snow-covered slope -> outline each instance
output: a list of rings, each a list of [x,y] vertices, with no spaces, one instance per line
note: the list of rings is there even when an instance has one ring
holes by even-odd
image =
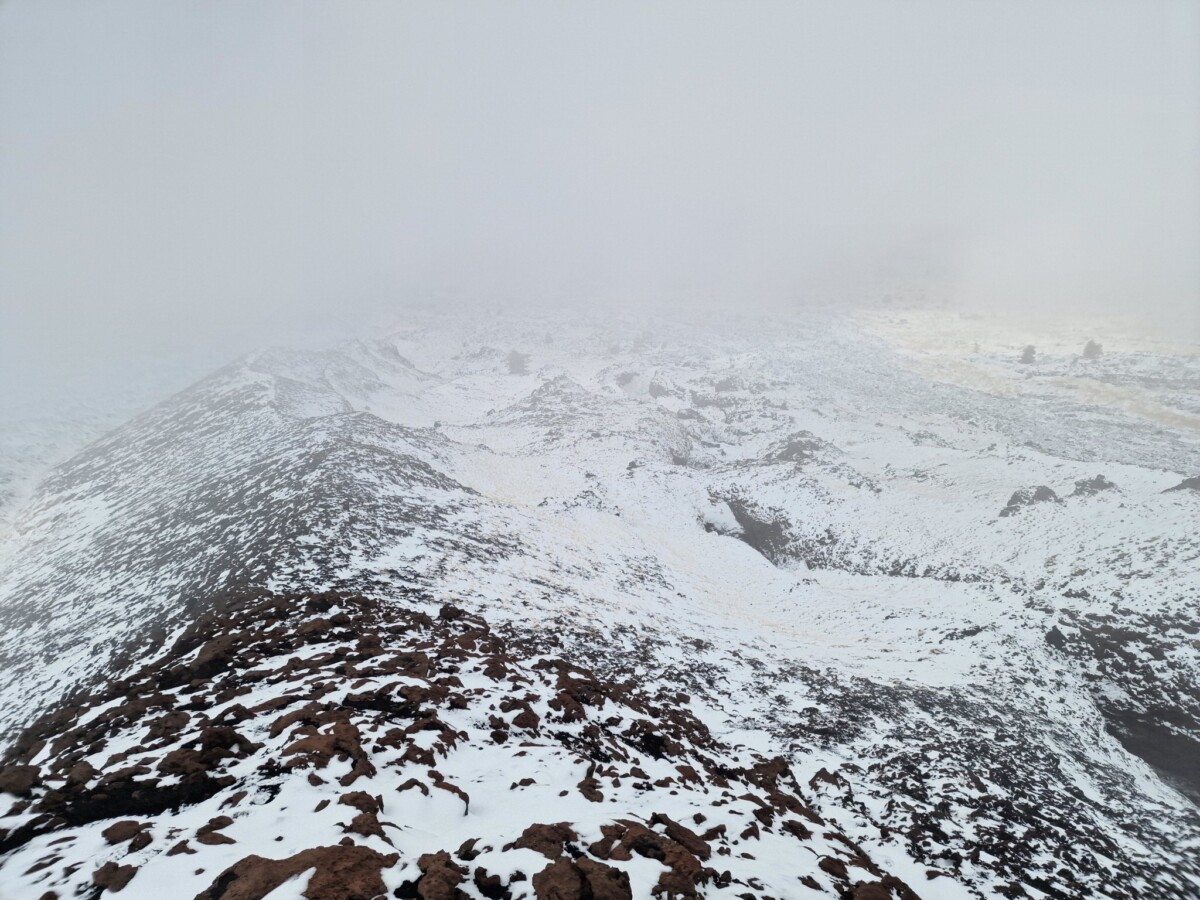
[[[429,319],[388,337],[309,354],[274,351],[238,362],[109,434],[54,471],[20,512],[0,552],[6,727],[29,727],[0,776],[13,793],[0,897],[122,888],[126,896],[238,897],[338,896],[334,872],[359,872],[362,896],[551,896],[961,897],[1200,896],[1200,494],[1185,481],[1200,472],[1196,356],[1113,347],[1093,367],[1045,354],[1033,371],[991,347],[933,367],[875,323],[798,316],[712,320]],[[434,660],[427,672],[370,663],[420,654]],[[353,698],[424,690],[408,707]],[[204,645],[225,654],[215,670],[194,671]],[[509,374],[510,351],[529,353],[529,374]],[[288,709],[311,711],[276,727]]]

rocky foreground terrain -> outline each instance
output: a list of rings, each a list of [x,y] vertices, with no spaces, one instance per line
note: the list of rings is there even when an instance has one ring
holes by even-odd
[[[1,717],[8,735],[0,779],[0,898],[259,898],[787,898],[1200,897],[1200,354],[1109,339],[1099,360],[1048,341],[1033,364],[1019,363],[1021,344],[956,339],[948,348],[914,343],[904,317],[869,321],[810,315],[692,320],[426,317],[391,335],[316,352],[273,350],[234,363],[80,449],[22,500],[0,545]]]

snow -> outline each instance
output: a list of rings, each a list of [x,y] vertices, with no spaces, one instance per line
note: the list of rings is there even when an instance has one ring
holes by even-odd
[[[1108,734],[1106,715],[1154,696],[1172,704],[1200,679],[1200,649],[1184,627],[1200,620],[1200,497],[1163,491],[1200,470],[1200,358],[1194,349],[1124,333],[1111,322],[1081,338],[1078,323],[1009,331],[989,322],[907,310],[873,317],[724,322],[474,321],[432,318],[404,333],[310,355],[272,350],[224,371],[83,451],[29,494],[0,545],[0,596],[8,617],[2,654],[15,676],[0,709],[10,725],[55,702],[72,685],[117,673],[113,652],[177,631],[198,602],[230,585],[265,584],[278,591],[352,585],[398,598],[415,586],[486,616],[496,626],[533,634],[554,632],[597,665],[647,641],[659,654],[645,679],[688,673],[697,715],[727,741],[788,756],[804,775],[923,744],[919,728],[942,729],[914,698],[937,697],[966,736],[995,739],[996,729],[955,708],[1014,710],[1031,740],[1062,761],[1053,790],[1072,793],[1134,853],[1153,858],[1153,820],[1190,804]],[[442,791],[404,794],[406,852],[455,845],[485,828],[501,834],[521,818],[506,797],[471,788],[472,820],[464,826],[460,801]],[[847,775],[868,812],[845,818],[846,829],[928,898],[979,896],[964,880],[929,879],[899,841],[877,838],[895,788],[867,772]],[[1106,623],[1138,633],[1125,668],[1085,648],[1080,634]],[[546,786],[526,789],[524,803],[546,803],[573,764],[547,750],[530,763]],[[481,786],[511,779],[494,753],[462,751],[457,777]],[[998,515],[1015,490],[1046,484],[1062,499]],[[780,546],[762,553],[735,510],[744,508],[778,530]],[[311,843],[258,844],[248,829],[225,865],[252,851],[277,858]],[[823,443],[808,459],[780,459],[772,451],[803,431]],[[1076,480],[1106,475],[1118,489],[1088,497],[1071,495]],[[532,354],[531,375],[508,375],[504,357],[514,347]],[[1107,350],[1095,366],[1071,361],[1092,333]],[[658,875],[644,859],[630,869],[637,897]],[[1064,655],[1045,642],[1056,625],[1082,649]],[[808,728],[832,720],[842,731],[825,746]],[[154,884],[157,863],[149,861],[129,890]],[[1015,362],[1024,343],[1040,347],[1034,367]],[[1122,818],[1144,822],[1144,837],[1122,837]],[[907,697],[884,710],[863,697]],[[303,878],[270,896],[300,896]],[[589,818],[586,802],[562,816]]]

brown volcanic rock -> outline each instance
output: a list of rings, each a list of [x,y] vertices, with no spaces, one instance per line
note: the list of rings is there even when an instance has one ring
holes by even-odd
[[[505,900],[518,892],[568,900],[632,900],[630,880],[621,863],[643,857],[663,864],[654,894],[678,898],[698,897],[710,886],[729,886],[734,875],[708,867],[714,859],[754,858],[736,838],[811,843],[814,855],[824,848],[805,822],[821,824],[784,759],[729,753],[689,708],[690,698],[674,690],[654,693],[544,654],[546,647],[519,637],[503,639],[466,614],[438,618],[341,592],[250,602],[201,619],[164,659],[35,725],[10,760],[28,764],[49,742],[50,791],[35,790],[40,772],[31,766],[6,769],[31,791],[28,826],[0,838],[7,851],[37,836],[103,821],[109,838],[133,851],[160,837],[159,853],[192,870],[227,866],[230,816],[194,819],[186,810],[217,795],[245,829],[291,777],[319,788],[315,812],[342,805],[342,815],[323,815],[315,847],[282,860],[249,855],[216,877],[199,900],[255,900],[304,870],[316,870],[305,892],[310,900],[373,898],[384,893],[381,871],[401,861],[375,841],[402,843],[403,832],[382,819],[385,796],[397,822],[407,819],[416,790],[439,803],[450,793],[471,809],[454,751],[486,740],[486,732],[458,710],[507,733],[506,745],[490,749],[522,768],[513,788],[539,786],[569,797],[574,780],[594,811],[575,821],[529,824],[504,835],[484,834],[463,846],[457,861],[445,850],[429,853],[403,842],[412,875],[396,896],[413,900],[463,900],[472,887],[489,900]],[[504,851],[534,850],[548,861],[539,873],[460,866],[502,846]],[[526,762],[547,755],[564,755],[580,768],[560,784],[549,784]],[[81,747],[94,759],[107,741],[130,734],[142,744],[111,756],[99,771],[81,767]],[[678,819],[655,812],[646,793],[659,789],[681,797]],[[223,665],[198,681],[186,662],[201,647]],[[498,662],[491,688],[464,687],[467,673],[483,674]],[[137,870],[112,864],[97,876],[113,885]],[[65,853],[55,862],[66,885],[80,864]],[[598,827],[604,837],[587,848],[579,846],[579,832]],[[846,843],[824,859],[845,869]],[[742,862],[739,881],[758,889]],[[379,850],[355,844],[356,836],[369,838]],[[849,893],[853,877],[842,878],[838,889]],[[86,719],[87,709],[106,704],[99,714]],[[234,702],[254,688],[257,699]],[[875,880],[883,873],[863,865]]]
[[[303,767],[311,764],[318,768],[323,768],[334,758],[351,761],[352,765],[350,771],[338,780],[344,786],[348,786],[361,776],[372,777],[376,771],[361,743],[361,733],[355,724],[345,715],[340,715],[328,732],[319,732],[310,727],[309,733],[284,749],[283,754],[295,757],[287,763],[287,767]]]
[[[137,873],[139,867],[130,865],[123,866],[111,861],[102,866],[92,875],[92,882],[98,887],[115,893],[121,891]]]
[[[517,849],[531,849],[550,859],[556,859],[562,855],[566,843],[578,840],[578,834],[566,823],[558,823],[553,825],[539,824],[529,825],[517,840],[505,846],[504,850]]]
[[[897,897],[901,900],[920,900],[920,896],[901,880],[893,876],[884,876],[880,881],[859,881],[854,885],[849,896],[850,900],[892,900]]]
[[[533,876],[532,883],[537,900],[584,900],[584,879],[577,867],[568,859],[560,858]]]
[[[253,855],[244,858],[222,872],[206,890],[197,895],[196,900],[261,900],[287,880],[310,869],[316,870],[310,878],[304,896],[310,900],[372,900],[388,892],[380,874],[383,869],[396,864],[398,855],[385,856],[367,847],[353,845],[312,848],[280,861]]]
[[[40,782],[40,772],[37,766],[29,765],[13,765],[0,767],[0,791],[21,795],[28,795],[33,786]]]
[[[632,893],[628,874],[612,867],[584,857],[575,861],[565,858],[559,858],[533,876],[532,883],[537,900],[632,900]]]
[[[618,861],[631,859],[633,853],[662,863],[667,869],[659,878],[655,892],[665,892],[668,896],[687,897],[699,897],[696,888],[714,877],[716,873],[704,867],[694,854],[681,844],[670,838],[652,831],[639,823],[629,820],[621,820],[615,824],[602,827],[602,839],[592,844],[589,849],[594,856]]]
[[[110,826],[103,831],[102,835],[109,844],[119,844],[130,840],[143,831],[144,825],[133,820],[123,820]]]
[[[893,900],[892,892],[880,882],[858,882],[854,887],[850,896],[854,900]]]
[[[217,636],[203,646],[190,667],[190,673],[193,678],[208,678],[228,668],[231,663],[240,643],[240,635],[228,633]]]
[[[436,853],[422,855],[417,862],[422,874],[415,885],[415,894],[407,894],[425,900],[468,900],[468,895],[457,886],[467,880],[468,873],[466,869],[453,862],[448,852],[440,851]]]
[[[349,806],[363,813],[375,814],[382,811],[382,806],[378,798],[363,791],[354,791],[343,794],[339,799],[339,804]]]
[[[651,818],[651,824],[661,824],[665,826],[667,836],[684,847],[698,858],[702,860],[707,860],[711,854],[710,846],[697,833],[664,815],[656,812]]]
[[[590,890],[590,900],[632,900],[632,893],[628,874],[620,870],[582,856],[574,863],[583,875],[586,887]]]
[[[196,841],[208,845],[230,844],[237,843],[234,839],[220,833],[220,829],[226,828],[233,823],[233,819],[227,816],[222,816],[211,819],[206,825],[199,828],[196,833]]]

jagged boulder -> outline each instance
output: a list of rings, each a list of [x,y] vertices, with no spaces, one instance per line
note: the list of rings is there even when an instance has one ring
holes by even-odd
[[[575,861],[565,858],[558,859],[533,876],[532,882],[537,900],[632,900],[632,893],[628,874],[610,866],[583,857]]]
[[[20,795],[28,795],[32,788],[40,779],[40,773],[37,766],[29,765],[12,765],[0,767],[0,791]]]
[[[138,867],[133,865],[121,865],[110,860],[96,870],[92,877],[93,884],[99,889],[115,893],[122,891],[138,871]]]
[[[799,431],[792,434],[785,440],[769,448],[764,457],[768,462],[788,462],[803,464],[828,456],[837,454],[841,452],[836,446],[808,431]]]
[[[778,512],[763,510],[740,497],[731,497],[726,502],[742,533],[737,536],[773,563],[779,564],[784,558],[789,538],[788,532],[789,524]]]
[[[1043,485],[1019,489],[1012,494],[1005,508],[1000,511],[999,516],[1006,517],[1013,515],[1028,506],[1044,503],[1061,503],[1062,501],[1052,489]]]
[[[1090,479],[1081,479],[1076,481],[1071,496],[1092,496],[1103,492],[1117,489],[1117,485],[1103,475],[1098,475]]]
[[[1166,489],[1163,493],[1188,490],[1200,492],[1200,476],[1193,476],[1183,480],[1176,486]]]
[[[223,871],[195,900],[261,900],[289,879],[310,869],[315,869],[303,894],[310,900],[372,900],[388,891],[380,875],[382,869],[395,865],[398,859],[396,855],[385,856],[367,847],[352,845],[319,847],[309,849],[282,860],[270,859],[255,855],[248,856]]]

